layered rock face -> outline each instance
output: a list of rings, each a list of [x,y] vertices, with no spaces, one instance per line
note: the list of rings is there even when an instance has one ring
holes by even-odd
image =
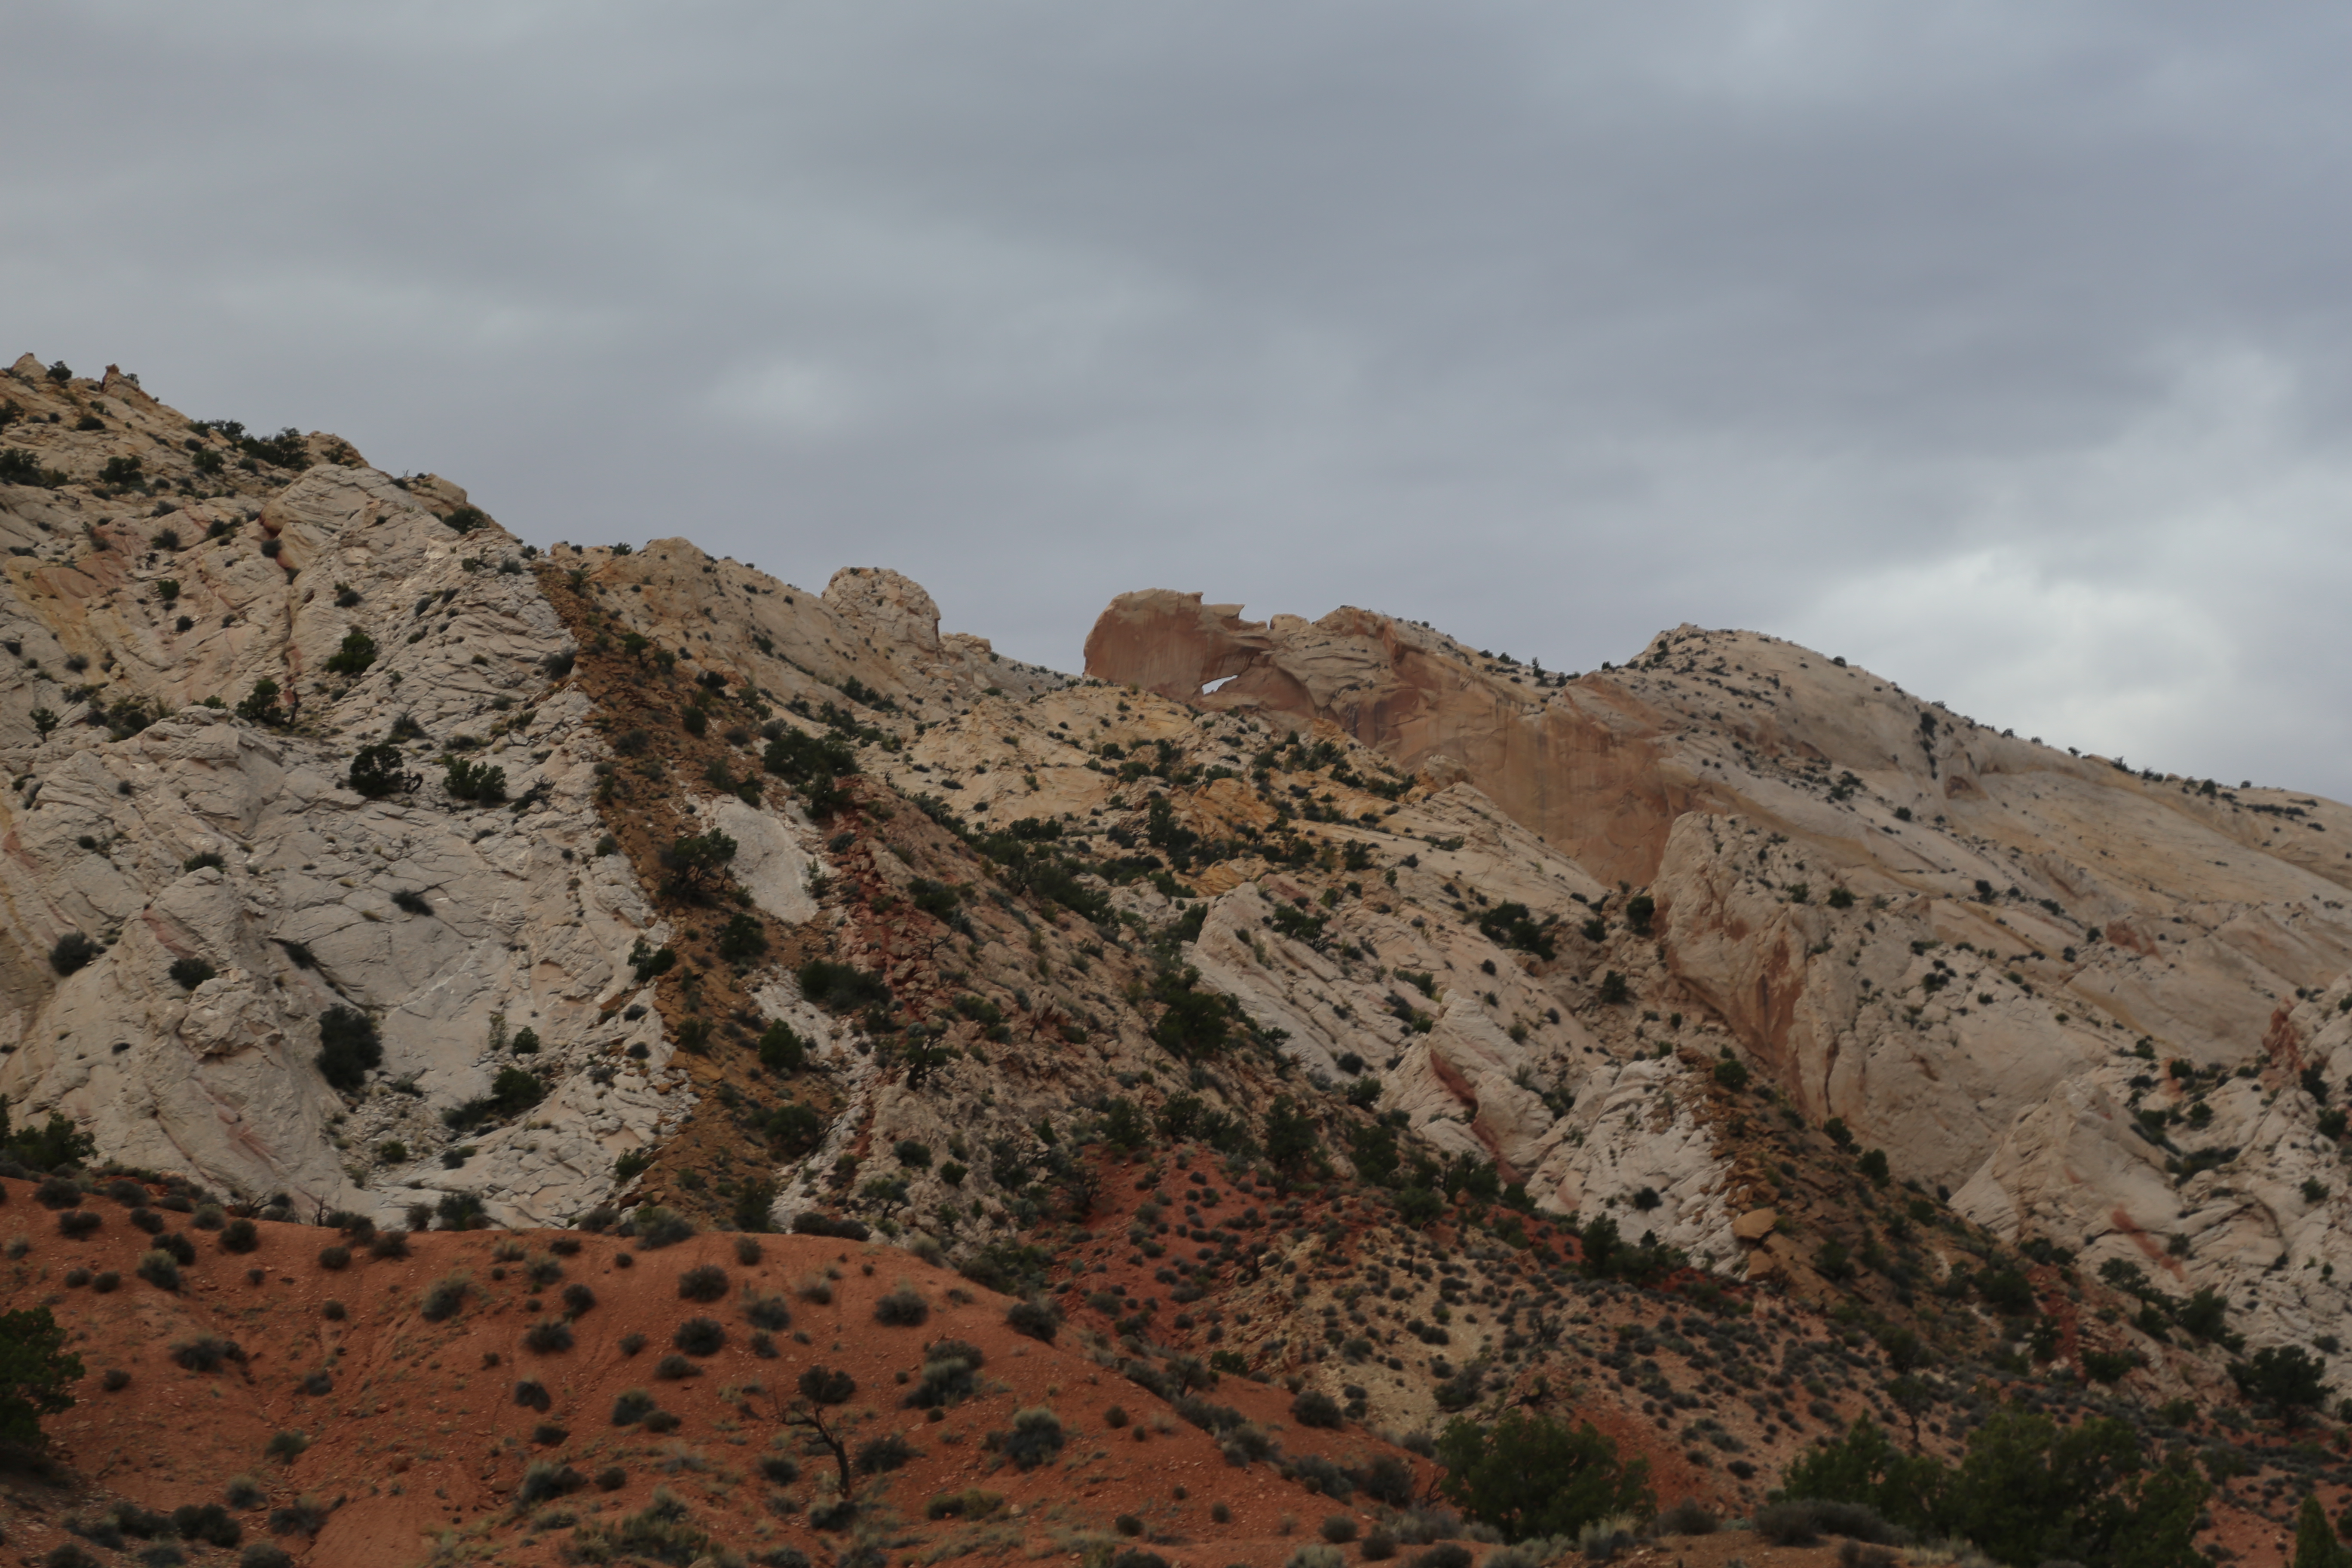
[[[2320,798],[2144,773],[1990,729],[1861,669],[1769,637],[1683,627],[1662,634],[1625,668],[1569,678],[1478,652],[1427,629],[1354,609],[1257,624],[1194,595],[1153,591],[1116,600],[1088,638],[1088,673],[1268,724],[1337,727],[1435,782],[1458,776],[1603,883],[1621,879],[1654,901],[1657,1002],[1719,1026],[1811,1120],[1838,1119],[1908,1175],[2007,1236],[2040,1236],[2092,1258],[2158,1262],[2178,1289],[2211,1284],[2252,1305],[2255,1333],[2279,1339],[2342,1329],[2347,1302],[2318,1268],[2345,1220],[2326,1173],[2341,1156],[2319,1130],[2323,1099],[2342,1087],[2352,932],[2352,810]]]
[[[22,1114],[71,1116],[110,1157],[302,1212],[478,1205],[497,1223],[566,1222],[608,1201],[657,1200],[716,1218],[850,1213],[920,1248],[979,1255],[1085,1197],[1087,1152],[1134,1135],[1207,1142],[1235,1163],[1265,1150],[1277,1104],[1306,1119],[1317,1173],[1421,1191],[1474,1179],[1718,1267],[1821,1289],[1787,1229],[1790,1150],[1827,1122],[1984,1226],[2227,1291],[2258,1342],[2343,1333],[2346,1305],[2324,1260],[2345,1221],[2333,1101],[2352,1068],[2352,810],[2315,798],[2154,776],[1992,731],[1842,662],[1759,635],[1675,628],[1622,669],[1563,676],[1360,609],[1256,624],[1190,594],[1126,595],[1097,624],[1078,680],[944,632],[928,593],[887,569],[845,569],[818,595],[673,538],[628,547],[521,545],[445,479],[383,475],[340,438],[194,426],[121,376],[56,379],[27,358],[0,385],[5,399],[0,747],[13,765],[0,818],[0,1089]],[[1270,1307],[1225,1342],[1271,1365],[1318,1365],[1318,1334]],[[676,840],[716,832],[730,856],[707,888],[677,870]],[[1462,1323],[1455,1353],[1506,1355],[1508,1332]]]
[[[611,853],[591,790],[610,756],[592,701],[565,679],[577,647],[539,584],[544,563],[437,478],[394,479],[334,437],[278,437],[257,462],[221,432],[194,426],[123,378],[52,380],[28,355],[4,383],[13,415],[0,442],[30,455],[35,483],[0,486],[0,532],[12,551],[0,596],[0,737],[16,788],[0,799],[0,1089],[23,1113],[61,1110],[91,1131],[108,1157],[310,1211],[342,1207],[385,1216],[462,1189],[507,1223],[567,1220],[606,1196],[617,1157],[658,1147],[696,1102],[626,957],[640,938],[660,943],[669,927],[626,860]],[[687,654],[721,592],[758,601],[725,650],[812,692],[863,679],[909,699],[1038,680],[973,638],[940,636],[928,595],[895,574],[846,572],[820,597],[733,566],[715,584],[700,553],[658,544],[637,555],[595,552],[649,632]],[[772,913],[805,922],[814,842],[806,816],[719,798],[712,822],[739,841],[745,885]],[[339,1007],[367,1016],[382,1053],[369,1092],[347,1100],[317,1069],[322,1018]],[[528,1071],[544,1096],[524,1114],[451,1128],[447,1114],[488,1098],[502,1069]],[[353,752],[391,741],[402,785],[373,799],[348,787]],[[496,801],[452,795],[440,758],[500,773]],[[261,680],[279,689],[276,707],[246,704]]]

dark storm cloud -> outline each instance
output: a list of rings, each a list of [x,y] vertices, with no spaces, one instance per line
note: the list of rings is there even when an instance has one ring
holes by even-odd
[[[994,5],[24,5],[9,18],[0,285],[18,347],[93,366],[116,359],[190,413],[338,429],[383,466],[448,472],[527,537],[607,540],[680,533],[814,586],[842,563],[891,563],[930,585],[954,626],[1066,668],[1103,600],[1135,585],[1196,587],[1264,613],[1364,603],[1563,668],[1590,667],[1684,619],[1774,631],[1863,661],[1990,722],[2159,765],[2352,793],[2347,679],[2331,643],[2347,583],[2347,438],[2346,18],[2321,9],[2163,5],[1032,4]]]

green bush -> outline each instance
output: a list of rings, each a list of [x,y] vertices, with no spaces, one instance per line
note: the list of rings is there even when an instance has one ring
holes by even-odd
[[[415,790],[422,781],[420,775],[404,768],[403,754],[396,745],[387,742],[362,747],[352,758],[346,779],[347,787],[366,798],[377,799]]]
[[[538,1076],[518,1066],[502,1067],[495,1077],[490,1093],[444,1110],[443,1121],[453,1131],[465,1131],[493,1121],[509,1121],[536,1106],[544,1098],[545,1087]]]
[[[757,1048],[761,1066],[773,1072],[789,1073],[800,1070],[805,1061],[806,1042],[787,1024],[780,1020],[769,1025],[759,1039]]]
[[[2192,1542],[2208,1485],[2182,1458],[2149,1469],[2137,1433],[2121,1420],[2094,1416],[2070,1427],[2014,1408],[1998,1411],[1972,1434],[1957,1469],[1930,1457],[1906,1455],[1865,1415],[1835,1442],[1820,1445],[1787,1468],[1784,1495],[1863,1505],[1900,1530],[1965,1539],[1999,1562],[2024,1568],[2055,1558],[2099,1568],[2198,1568]]]
[[[60,935],[53,944],[49,953],[49,962],[54,972],[61,977],[71,975],[95,960],[103,951],[101,946],[82,931],[74,929]]]
[[[247,696],[237,702],[234,710],[237,716],[250,722],[274,727],[280,726],[286,721],[286,713],[277,701],[281,689],[273,679],[263,678],[257,680]]]
[[[668,889],[677,896],[705,898],[726,879],[726,868],[735,858],[739,847],[732,837],[714,827],[698,835],[678,836],[658,857],[661,865],[669,874]]]
[[[679,1299],[699,1302],[709,1302],[720,1300],[728,1293],[730,1285],[729,1277],[723,1269],[714,1265],[700,1265],[688,1269],[678,1277],[677,1289]]]
[[[383,1051],[374,1024],[363,1012],[338,1004],[320,1016],[320,1049],[314,1061],[330,1086],[348,1095],[362,1089],[366,1074],[382,1064]]]
[[[1300,1393],[1294,1398],[1290,1407],[1291,1417],[1302,1426],[1336,1429],[1343,1425],[1340,1410],[1336,1401],[1328,1394],[1318,1390],[1308,1389]]]
[[[850,964],[817,959],[801,966],[795,975],[804,998],[835,1014],[851,1013],[870,1006],[888,1006],[892,1001],[891,990],[882,977]]]
[[[364,672],[377,658],[378,649],[373,639],[364,631],[354,629],[343,636],[338,651],[324,660],[324,667],[328,672],[355,677]]]
[[[502,804],[507,798],[507,782],[503,769],[488,763],[472,762],[461,757],[452,756],[445,759],[445,790],[452,799],[487,805]]]
[[[1556,957],[1556,950],[1546,923],[1536,921],[1526,905],[1514,901],[1496,904],[1479,912],[1476,923],[1483,934],[1499,945],[1530,952],[1546,961]]]
[[[1647,1518],[1656,1510],[1645,1458],[1621,1459],[1614,1443],[1589,1423],[1573,1427],[1564,1421],[1522,1409],[1511,1409],[1491,1423],[1454,1418],[1437,1440],[1438,1458],[1446,1469],[1439,1489],[1464,1515],[1499,1531],[1508,1541],[1575,1534],[1591,1522],[1617,1514]]]
[[[216,975],[216,972],[211,964],[201,957],[190,956],[174,961],[168,968],[169,977],[184,990],[193,990]]]
[[[929,1310],[929,1302],[909,1286],[902,1284],[877,1300],[874,1316],[877,1321],[886,1326],[903,1327],[919,1326],[928,1320]]]
[[[467,1276],[460,1272],[445,1277],[428,1287],[420,1300],[420,1315],[428,1322],[440,1322],[456,1316],[471,1287]]]
[[[765,929],[753,916],[740,913],[729,918],[718,939],[717,951],[723,961],[733,963],[748,962],[764,952],[768,944]]]
[[[812,1107],[803,1103],[794,1102],[777,1108],[761,1121],[761,1130],[778,1152],[786,1158],[794,1158],[811,1152],[823,1142],[826,1125],[822,1116]]]
[[[2259,1348],[2246,1362],[2233,1363],[2229,1369],[2233,1380],[2244,1395],[2289,1415],[2317,1405],[2325,1395],[2326,1358],[2314,1356],[2300,1345]]]
[[[800,1374],[797,1384],[800,1394],[813,1405],[838,1405],[846,1404],[856,1394],[856,1384],[849,1373],[813,1364]]]
[[[0,1312],[0,1444],[28,1450],[40,1448],[45,1442],[38,1425],[43,1416],[64,1413],[75,1403],[66,1386],[85,1374],[80,1358],[66,1352],[67,1330],[57,1324],[47,1307]]]
[[[1063,1426],[1054,1412],[1042,1406],[1016,1411],[1011,1432],[1001,1438],[998,1449],[1020,1469],[1026,1471],[1045,1463],[1060,1451],[1066,1440]]]
[[[562,1318],[541,1320],[527,1331],[522,1339],[525,1347],[536,1353],[553,1353],[571,1349],[573,1343],[573,1333],[568,1322]]]

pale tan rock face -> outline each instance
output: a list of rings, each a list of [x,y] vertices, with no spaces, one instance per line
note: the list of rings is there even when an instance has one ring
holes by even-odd
[[[631,1004],[630,947],[668,935],[624,858],[600,852],[594,770],[609,759],[597,713],[558,673],[572,643],[512,538],[488,521],[463,533],[442,520],[468,503],[465,490],[433,475],[394,481],[331,436],[308,437],[309,469],[237,469],[238,454],[118,375],[59,386],[28,358],[12,373],[27,421],[8,432],[68,482],[0,489],[0,537],[12,547],[0,593],[0,739],[19,784],[0,805],[0,1084],[22,1113],[61,1110],[88,1125],[107,1156],[188,1174],[236,1192],[379,1214],[459,1187],[481,1195],[497,1220],[562,1220],[606,1194],[615,1156],[658,1142],[692,1108],[655,1011]],[[929,595],[895,572],[848,569],[819,596],[670,540],[639,552],[561,550],[561,564],[606,567],[615,617],[696,669],[766,683],[779,700],[835,700],[844,688],[942,712],[994,687],[1014,700],[1064,679],[999,657],[982,639],[941,635]],[[740,879],[756,906],[792,924],[814,918],[817,837],[804,817],[720,797],[702,803],[706,820],[738,841]],[[375,1019],[385,1059],[363,1093],[346,1100],[316,1070],[320,1015],[341,1005]],[[526,1118],[458,1135],[441,1118],[516,1065],[540,1075],[547,1096]],[[419,787],[367,801],[344,786],[352,751],[387,737],[397,716],[414,726],[402,746]],[[436,760],[447,749],[503,770],[513,810],[450,800]],[[248,723],[226,710],[264,678],[279,684],[299,721],[289,731]],[[47,959],[54,942],[76,930],[104,944],[95,963],[60,978]],[[118,738],[94,720],[129,701],[173,716]],[[352,632],[373,640],[373,659],[355,676],[328,668]],[[136,457],[147,492],[97,482],[107,461]],[[209,963],[215,975],[187,990],[168,973],[184,958]],[[494,1050],[529,1030],[535,1053]]]
[[[1105,612],[1087,642],[1087,673],[1222,710],[1255,711],[1330,722],[1412,772],[1433,764],[1475,784],[1515,818],[1561,847],[1601,879],[1649,880],[1675,816],[1709,798],[1698,778],[1657,767],[1651,715],[1607,684],[1568,688],[1547,697],[1532,670],[1507,669],[1434,632],[1370,612],[1345,607],[1312,623],[1285,616],[1265,626],[1242,620],[1238,605],[1202,605],[1198,595],[1155,591],[1122,595]]]
[[[1115,600],[1087,642],[1088,673],[1274,723],[1337,725],[1435,787],[1465,780],[1603,885],[1622,879],[1653,897],[1663,998],[1714,1022],[1812,1119],[1840,1118],[1905,1175],[1952,1191],[1958,1205],[2009,1234],[2040,1234],[2101,1257],[2151,1235],[2189,1237],[2166,1266],[2193,1282],[2291,1297],[2263,1310],[2273,1336],[2341,1309],[2316,1271],[2265,1272],[2280,1254],[2320,1247],[2292,1203],[2237,1201],[2172,1220],[2204,1184],[2300,1194],[2307,1173],[2291,1136],[2221,1136],[2221,1115],[2168,1154],[2129,1131],[2153,1070],[2134,1048],[2209,1068],[2250,1065],[2278,1106],[2317,1114],[2288,1070],[2306,1058],[2323,997],[2340,995],[2352,965],[2352,810],[2319,798],[2147,776],[1990,730],[1861,670],[1770,637],[1682,627],[1661,635],[1630,666],[1561,684],[1422,628],[1357,610],[1256,623],[1195,595],[1151,591]],[[2237,1160],[2176,1192],[2163,1163],[2200,1147],[2241,1147]],[[1616,1190],[1675,1142],[1655,1129],[1608,1167]],[[1702,1156],[1656,1166],[1662,1194],[1678,1167],[1704,1188],[1716,1163]],[[1570,1180],[1551,1199],[1573,1207],[1580,1196]]]

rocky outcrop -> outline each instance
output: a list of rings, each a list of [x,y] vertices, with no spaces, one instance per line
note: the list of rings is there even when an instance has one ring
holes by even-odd
[[[2352,965],[2352,812],[2331,801],[2126,770],[1988,728],[1840,660],[1762,636],[1675,628],[1623,668],[1563,678],[1360,609],[1255,623],[1194,595],[1151,591],[1115,600],[1088,639],[1088,671],[1219,711],[1346,731],[1438,789],[1459,778],[1601,884],[1622,880],[1649,900],[1645,921],[1619,894],[1609,923],[1655,927],[1654,1003],[1713,1023],[1812,1121],[1840,1120],[1858,1142],[2008,1236],[2139,1249],[2169,1188],[2187,1216],[2200,1184],[2301,1194],[2306,1175],[2293,1136],[2225,1125],[2221,1096],[2161,1149],[2133,1131],[2161,1089],[2152,1061],[2237,1074],[2309,1130],[2318,1110],[2295,1077],[2315,1047],[2315,997],[2337,995]],[[2291,1202],[2224,1204],[2165,1233],[2168,1268],[2231,1292],[2276,1290],[2281,1253],[2317,1245]],[[2297,1269],[2291,1307],[2263,1308],[2277,1337],[2316,1312],[2340,1331],[2333,1288]],[[1700,1189],[1724,1184],[1720,1156],[1680,1163]],[[1241,965],[1210,969],[1245,1000],[1264,986]],[[1628,1147],[1631,1172],[1664,1144],[1656,1133]],[[1565,1181],[1551,1200],[1580,1203],[1580,1182]]]

